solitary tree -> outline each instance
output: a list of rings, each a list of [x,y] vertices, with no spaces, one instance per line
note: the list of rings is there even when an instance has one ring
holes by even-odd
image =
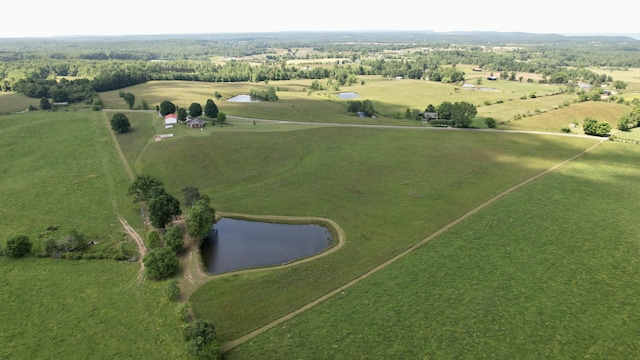
[[[213,101],[212,99],[208,99],[205,104],[204,111],[204,115],[209,118],[217,118],[218,116],[219,111],[216,105]]]
[[[111,126],[113,131],[118,134],[127,132],[130,128],[130,124],[129,120],[125,114],[121,113],[118,113],[114,114],[111,120]]]
[[[215,210],[210,205],[210,199],[206,196],[201,196],[194,206],[189,209],[188,217],[186,221],[186,226],[188,234],[198,241],[200,241],[208,236],[215,221]]]
[[[177,112],[177,119],[180,121],[185,121],[187,118],[187,111],[183,108],[179,108]]]
[[[175,256],[175,254],[171,249],[165,248],[158,248],[151,251],[146,255],[144,256],[143,261],[145,268],[145,272],[148,277],[153,280],[160,280],[169,277],[177,271],[179,267],[179,262]]]
[[[51,109],[52,106],[50,102],[47,97],[42,97],[40,100],[40,109],[43,110],[47,110]]]
[[[176,253],[182,251],[184,244],[184,238],[181,226],[172,226],[167,228],[164,236],[165,247],[172,249]]]
[[[202,319],[198,319],[193,322],[188,324],[184,328],[184,338],[186,342],[190,353],[197,359],[211,359],[213,360],[221,358],[220,344],[216,334],[215,327],[209,320]]]
[[[175,113],[176,110],[176,106],[171,102],[167,100],[165,100],[161,102],[160,107],[160,115],[165,116],[169,114]]]
[[[456,126],[466,128],[471,124],[472,119],[476,116],[477,112],[476,106],[470,103],[466,102],[456,102],[451,109],[451,120],[454,121]]]
[[[166,225],[170,223],[181,214],[180,204],[179,201],[168,193],[165,193],[151,198],[148,203],[148,207],[149,219],[154,227],[161,229],[165,228]]]
[[[625,82],[620,80],[616,80],[615,82],[614,80],[613,87],[617,90],[621,90],[626,89],[626,88],[628,85],[629,84]]]
[[[199,103],[195,103],[195,102],[189,105],[189,115],[193,117],[198,117],[202,115],[203,111],[202,107]]]
[[[222,112],[219,112],[217,118],[218,122],[222,123],[226,122],[226,114]]]
[[[134,94],[128,92],[123,95],[124,102],[125,101],[129,107],[129,109],[132,109],[135,103],[135,98]]]
[[[6,251],[9,256],[17,258],[22,257],[29,254],[32,248],[32,244],[29,239],[26,235],[19,235],[11,238],[6,242]]]
[[[183,194],[186,206],[191,207],[198,201],[201,195],[198,188],[190,186],[185,186],[181,191]]]
[[[134,202],[148,201],[152,194],[153,189],[157,187],[162,187],[163,183],[159,180],[151,175],[145,174],[141,174],[135,176],[134,180],[130,186],[128,190],[128,195],[134,196]]]

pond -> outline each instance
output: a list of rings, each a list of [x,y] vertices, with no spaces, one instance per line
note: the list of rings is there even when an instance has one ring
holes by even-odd
[[[354,92],[343,92],[338,94],[338,97],[344,99],[348,99],[359,98],[360,96],[360,95]]]
[[[225,101],[230,102],[259,102],[261,101],[253,98],[249,95],[243,94],[245,95],[237,95]]]
[[[202,245],[201,252],[208,273],[212,275],[249,268],[279,265],[320,253],[328,247],[332,241],[331,232],[323,226],[311,224],[286,224],[251,221],[228,218],[221,218],[214,226],[212,231]]]

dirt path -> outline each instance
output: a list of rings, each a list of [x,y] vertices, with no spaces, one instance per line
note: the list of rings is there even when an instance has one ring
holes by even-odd
[[[122,151],[118,141],[117,140],[115,133],[111,130],[111,126],[108,118],[105,111],[102,111],[103,118],[111,134],[114,146],[116,149],[119,155],[121,162],[123,165],[127,173],[130,180],[133,180],[134,176],[132,171]]]
[[[418,248],[422,246],[486,207],[507,195],[524,186],[542,177],[576,159],[602,144],[607,139],[604,139],[580,153],[526,180],[512,187],[490,199],[437,231],[431,235],[399,254],[349,282],[309,303],[300,308],[269,323],[254,331],[234,340],[228,342],[223,345],[222,351],[226,352],[234,348],[268,330],[310,309],[333,296],[345,290],[401,259]]]
[[[118,215],[118,219],[129,236],[134,240],[137,245],[140,256],[140,262],[141,266],[137,277],[139,283],[143,282],[144,276],[144,264],[141,259],[146,255],[147,251],[146,247],[142,238],[128,223],[121,215]]]

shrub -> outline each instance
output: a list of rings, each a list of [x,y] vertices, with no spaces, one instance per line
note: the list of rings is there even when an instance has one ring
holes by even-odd
[[[570,127],[569,126],[565,126],[561,128],[561,131],[564,133],[571,133],[572,131]]]
[[[16,258],[22,257],[30,253],[33,245],[29,239],[26,235],[19,235],[13,237],[7,241],[6,246],[6,253],[10,256]]]
[[[485,119],[485,123],[488,128],[495,128],[497,125],[496,119],[489,117]]]
[[[160,280],[169,277],[177,271],[179,267],[179,262],[175,256],[175,253],[170,248],[159,248],[151,251],[142,259],[145,266],[145,272],[148,277],[153,280]]]
[[[177,301],[179,297],[180,291],[177,280],[173,279],[167,281],[163,289],[166,296],[168,300],[173,301]]]

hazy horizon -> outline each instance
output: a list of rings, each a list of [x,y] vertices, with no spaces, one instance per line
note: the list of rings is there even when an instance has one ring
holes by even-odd
[[[454,7],[442,2],[430,4],[401,0],[382,6],[334,0],[305,4],[291,0],[278,0],[274,2],[245,1],[240,4],[224,2],[214,3],[197,0],[182,0],[177,6],[153,5],[122,0],[114,0],[105,4],[97,11],[88,10],[71,0],[60,0],[54,3],[38,0],[15,2],[5,5],[5,16],[0,32],[0,38],[21,38],[38,37],[150,35],[240,33],[287,32],[366,31],[431,31],[438,32],[471,31],[519,32],[540,34],[587,35],[626,35],[639,34],[640,30],[635,23],[640,4],[635,0],[618,0],[611,16],[596,7],[567,4],[558,1],[542,0],[523,6],[500,0],[487,0],[483,2],[458,1]]]

